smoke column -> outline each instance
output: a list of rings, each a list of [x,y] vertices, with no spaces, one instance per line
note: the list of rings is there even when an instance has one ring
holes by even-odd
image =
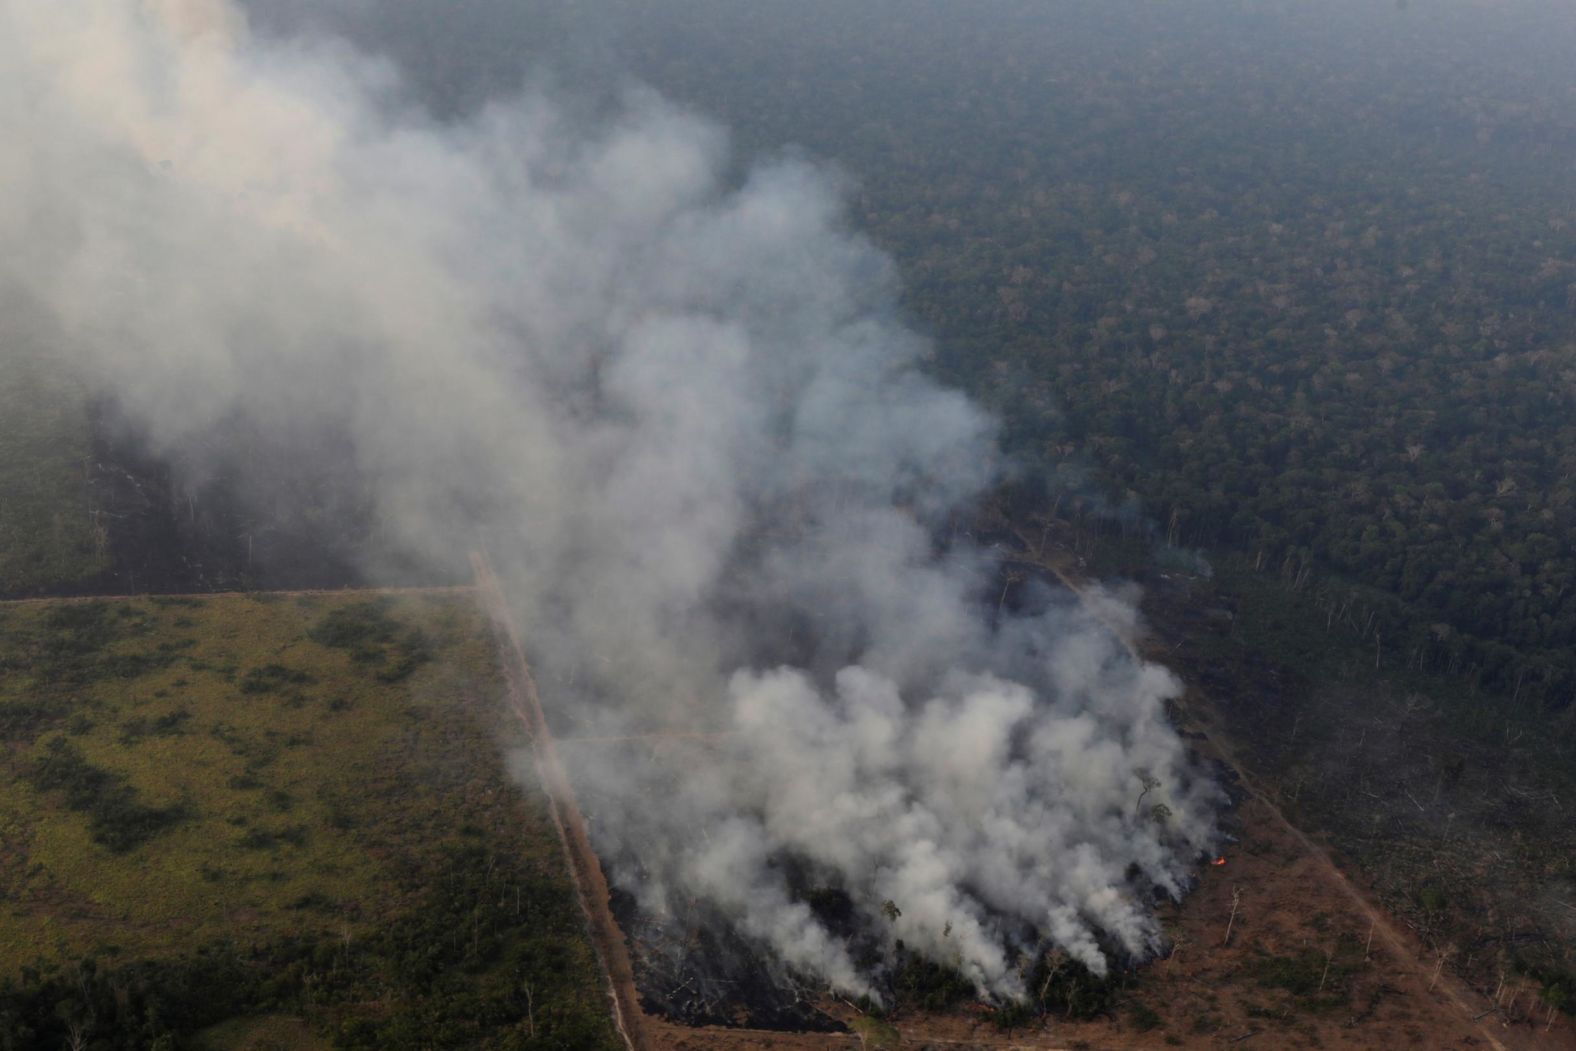
[[[390,546],[436,565],[452,565],[480,538],[505,576],[555,718],[589,733],[685,727],[727,734],[686,765],[576,752],[573,773],[600,800],[592,830],[617,879],[655,913],[701,898],[790,967],[858,993],[873,981],[788,885],[785,858],[846,893],[874,931],[960,968],[987,994],[1019,993],[1018,953],[1052,943],[1101,972],[1110,950],[1142,957],[1160,944],[1146,895],[1182,892],[1192,857],[1212,839],[1213,788],[1195,775],[1161,708],[1178,684],[1164,669],[1134,663],[1085,612],[1048,596],[1028,614],[990,617],[988,553],[936,537],[998,474],[991,420],[918,370],[926,345],[896,319],[892,264],[845,225],[835,180],[803,161],[771,162],[730,181],[725,135],[650,93],[630,92],[616,115],[591,121],[541,93],[503,99],[447,124],[405,105],[393,69],[330,40],[256,40],[235,8],[203,0],[0,0],[1,238],[4,345],[45,345],[119,400],[165,453],[195,463],[237,420],[281,449],[320,434],[346,442]]]

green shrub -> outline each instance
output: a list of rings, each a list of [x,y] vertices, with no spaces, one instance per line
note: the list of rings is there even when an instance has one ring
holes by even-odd
[[[0,702],[0,740],[12,740],[27,741],[52,728],[66,716],[69,706],[63,699],[46,697],[30,698]]]
[[[164,737],[184,734],[191,715],[189,710],[181,708],[152,719],[140,716],[127,720],[123,725],[120,739],[122,744],[131,745],[149,736]]]
[[[53,654],[87,655],[105,647],[117,637],[118,630],[111,618],[113,606],[104,602],[75,602],[56,605],[44,616],[44,625],[48,630],[46,648]]]
[[[955,968],[910,954],[906,954],[894,982],[900,1002],[905,1006],[914,1006],[929,1011],[944,1011],[975,999],[977,994],[974,984]]]
[[[1134,1000],[1127,1003],[1127,1011],[1134,1028],[1141,1032],[1148,1032],[1161,1026],[1163,1020],[1155,1011],[1139,1001]]]
[[[307,672],[291,669],[275,662],[264,666],[252,669],[245,674],[240,681],[239,688],[242,693],[252,694],[274,692],[287,685],[306,685],[316,680]]]
[[[322,645],[349,651],[351,658],[358,663],[385,665],[375,675],[383,683],[394,683],[404,680],[432,659],[431,646],[425,634],[417,628],[405,627],[387,613],[390,603],[386,600],[354,603],[331,611],[311,629],[308,637]]]
[[[323,646],[351,650],[368,650],[392,641],[399,630],[399,623],[388,615],[389,602],[385,600],[352,603],[330,611],[308,633],[309,638]]]
[[[1035,1020],[1036,1014],[1034,1007],[1026,1000],[1011,1000],[999,1006],[992,1015],[992,1020],[998,1028],[1008,1032],[1027,1026]]]
[[[868,1015],[853,1020],[851,1027],[858,1036],[865,1051],[892,1051],[901,1046],[901,1035],[895,1027],[885,1020]]]
[[[123,776],[92,765],[71,741],[62,736],[51,740],[27,771],[28,780],[41,792],[62,791],[68,808],[88,814],[92,839],[113,852],[123,853],[135,848],[182,820],[188,814],[184,806],[154,807],[139,802],[136,791]]]

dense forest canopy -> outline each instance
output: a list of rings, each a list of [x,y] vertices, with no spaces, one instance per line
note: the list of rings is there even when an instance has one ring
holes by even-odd
[[[425,106],[461,112],[511,83],[554,78],[604,98],[644,81],[732,127],[742,157],[800,148],[848,172],[852,219],[897,258],[909,311],[935,336],[934,368],[997,408],[1026,480],[1052,490],[1069,479],[1142,511],[1176,543],[1255,553],[1378,585],[1401,599],[1415,628],[1461,649],[1454,659],[1503,689],[1529,678],[1528,695],[1555,709],[1572,701],[1576,599],[1576,179],[1576,17],[1555,0],[1076,2],[1033,0],[803,0],[550,3],[467,0],[443,7],[396,0],[382,4],[258,5],[262,28],[313,19],[385,50],[421,84]]]

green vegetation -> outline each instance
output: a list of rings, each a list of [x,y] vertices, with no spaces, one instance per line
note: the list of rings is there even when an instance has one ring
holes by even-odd
[[[331,1045],[316,1034],[303,1019],[273,1015],[234,1019],[202,1031],[193,1042],[195,1051],[330,1051]]]
[[[63,737],[52,737],[24,775],[39,793],[61,792],[67,808],[88,814],[92,841],[118,854],[139,846],[176,823],[186,814],[186,807],[180,803],[161,807],[148,806],[139,801],[137,792],[124,775],[109,772],[87,761],[74,743]]]
[[[242,597],[213,597],[197,605],[164,600],[19,604],[0,607],[0,844],[0,1048],[60,1047],[75,1033],[95,1047],[586,1048],[615,1046],[589,946],[542,798],[506,783],[496,737],[509,731],[490,702],[500,687],[481,617],[463,599],[438,597],[361,604],[333,596],[261,603]],[[395,682],[386,673],[414,652],[422,656]]]
[[[9,347],[0,349],[0,593],[23,593],[87,578],[108,567],[107,533],[94,513],[88,493],[86,465],[92,452],[87,396],[63,369],[45,357]]]
[[[1262,987],[1283,992],[1290,995],[1289,1010],[1318,1011],[1349,1007],[1348,978],[1361,968],[1362,948],[1343,943],[1340,950],[1333,950],[1328,954],[1307,948],[1294,955],[1277,955],[1261,952],[1247,965],[1251,976]]]
[[[990,1016],[994,1025],[1007,1032],[1039,1024],[1044,1019],[1056,1017],[1072,1020],[1086,1020],[1114,1015],[1124,990],[1135,980],[1134,972],[1119,968],[1106,977],[1098,976],[1060,950],[1043,952],[1026,974],[1027,997],[998,1004]],[[885,1013],[896,1018],[909,1009],[938,1012],[954,1009],[977,998],[973,986],[957,969],[907,953],[899,942],[890,1006]],[[1131,1001],[1126,1005],[1136,1020],[1144,1008]]]
[[[348,650],[356,662],[379,665],[376,678],[385,683],[400,682],[431,658],[427,637],[417,628],[403,628],[387,614],[391,604],[386,600],[356,603],[333,611],[311,630],[310,637],[321,645]]]
[[[1104,977],[1095,974],[1080,962],[1069,957],[1061,950],[1051,950],[1041,956],[1029,974],[1027,984],[1033,995],[1033,1005],[1038,1013],[1057,1015],[1071,1019],[1088,1019],[1113,1014],[1124,987],[1133,979],[1132,972],[1117,967]]]
[[[898,1005],[903,1008],[912,1007],[927,1011],[945,1011],[975,1000],[977,995],[973,983],[954,968],[913,954],[905,954],[893,983]]]
[[[1131,1000],[1125,1005],[1126,1011],[1133,1028],[1139,1032],[1148,1032],[1160,1027],[1163,1023],[1163,1019],[1154,1010],[1138,1000]]]
[[[1567,1013],[1576,1007],[1576,969],[1570,969],[1546,966],[1542,967],[1534,966],[1523,970],[1540,983],[1540,1000],[1554,1010]]]
[[[1071,491],[1176,543],[1366,582],[1392,597],[1385,638],[1447,628],[1454,658],[1487,689],[1558,711],[1576,699],[1576,555],[1563,540],[1576,526],[1576,386],[1571,386],[1576,255],[1568,116],[1534,72],[1511,79],[1467,12],[1428,17],[1355,1],[1325,5],[1318,20],[1291,8],[1248,14],[1235,5],[994,5],[986,18],[969,9],[873,0],[852,11],[822,2],[674,0],[622,60],[630,71],[730,125],[747,155],[803,147],[852,173],[851,219],[898,260],[908,314],[937,338],[931,369],[999,410],[1026,507],[1042,507]],[[87,430],[81,394],[31,358],[1,379],[0,588],[77,578],[103,560],[79,477]],[[498,33],[470,43],[514,77],[526,42]],[[561,5],[522,0],[522,20],[560,25]],[[420,659],[393,658],[386,673],[407,675]],[[421,63],[412,75],[443,77],[441,64]]]
[[[1565,97],[1491,57],[1442,10],[1426,20],[1388,4],[1275,5],[1280,23],[1238,4],[1229,20],[1208,4],[994,4],[987,19],[971,6],[872,0],[855,10],[823,0],[672,0],[627,56],[627,69],[727,122],[750,154],[801,145],[851,172],[851,219],[897,258],[908,314],[937,339],[929,367],[999,411],[1018,474],[1009,496],[1021,518],[1053,506],[1096,525],[1100,568],[1154,569],[1157,543],[1206,549],[1218,575],[1159,613],[1174,662],[1226,710],[1250,762],[1299,821],[1326,831],[1430,940],[1478,946],[1477,968],[1539,975],[1547,997],[1576,996],[1562,887],[1576,886],[1571,747],[1576,652],[1576,242]],[[321,614],[255,644],[218,637],[214,610],[159,603],[7,611],[0,643],[0,735],[7,745],[0,842],[26,859],[6,867],[0,945],[55,943],[61,961],[88,948],[86,857],[106,875],[104,900],[137,900],[131,874],[145,862],[182,906],[138,919],[138,954],[215,941],[229,928],[210,917],[213,886],[247,922],[297,924],[387,877],[387,855],[414,833],[375,833],[398,807],[365,801],[348,782],[382,772],[361,747],[392,747],[409,729],[387,704],[449,674],[442,632],[389,602],[326,603]],[[7,360],[0,393],[0,591],[80,579],[104,567],[106,544],[87,499],[88,416],[82,394],[42,359]],[[1065,968],[1035,977],[1039,1011],[1108,1012],[1111,988]],[[945,968],[900,967],[898,994],[916,1004],[954,1003],[958,984]],[[1266,989],[1301,997],[1307,961],[1265,962]],[[117,855],[101,837],[122,826],[146,830]],[[145,821],[101,821],[96,808],[118,805]],[[290,611],[277,603],[247,608],[261,625]],[[517,43],[498,36],[510,78],[519,70]],[[343,837],[371,837],[379,848],[335,852]],[[44,801],[52,817],[37,829],[19,816]],[[352,773],[312,765],[331,753]]]
[[[309,684],[315,681],[309,673],[291,669],[277,663],[271,663],[262,667],[249,670],[240,680],[239,689],[244,693],[275,693],[287,686]]]
[[[1217,562],[1213,579],[1174,579],[1152,588],[1145,606],[1167,660],[1208,696],[1244,760],[1299,825],[1326,835],[1375,885],[1388,908],[1404,917],[1478,987],[1492,991],[1507,967],[1554,982],[1576,964],[1567,908],[1547,890],[1576,880],[1576,833],[1561,805],[1576,788],[1569,734],[1548,731],[1548,712],[1525,698],[1491,692],[1458,655],[1456,637],[1429,632],[1385,634],[1394,597],[1364,585],[1242,559]],[[1145,557],[1138,543],[1122,545],[1113,530],[1088,549],[1100,565],[1130,565]]]
[[[992,1021],[999,1029],[1009,1032],[1026,1027],[1035,1022],[1037,1016],[1034,1007],[1026,1001],[1015,1000],[1006,1002],[998,1006],[991,1016]]]
[[[1469,13],[1440,13],[1438,22],[1376,4],[1322,4],[1320,21],[1287,7],[1251,14],[1232,4],[994,5],[986,16],[969,8],[872,0],[855,13],[814,3],[675,0],[653,37],[625,57],[657,86],[727,121],[746,149],[772,155],[791,142],[837,162],[857,178],[852,218],[898,260],[908,309],[938,340],[932,368],[1000,411],[1027,507],[1081,494],[1133,524],[1142,515],[1169,541],[1347,576],[1383,589],[1408,631],[1443,624],[1485,688],[1558,710],[1576,699],[1576,552],[1565,540],[1576,528],[1575,227],[1569,168],[1573,131],[1535,65],[1512,84]]]
[[[868,1014],[854,1020],[850,1027],[859,1039],[861,1048],[867,1051],[894,1051],[902,1045],[901,1034],[897,1028],[883,1019]]]

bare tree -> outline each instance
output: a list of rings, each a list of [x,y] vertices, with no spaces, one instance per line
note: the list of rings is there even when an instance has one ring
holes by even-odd
[[[1167,956],[1166,970],[1169,972],[1177,956],[1187,944],[1188,940],[1185,932],[1178,931],[1173,941],[1171,952]]]
[[[1135,805],[1135,816],[1143,812],[1143,803],[1146,796],[1153,790],[1159,786],[1161,782],[1146,771],[1140,770],[1138,776],[1142,789]]]

